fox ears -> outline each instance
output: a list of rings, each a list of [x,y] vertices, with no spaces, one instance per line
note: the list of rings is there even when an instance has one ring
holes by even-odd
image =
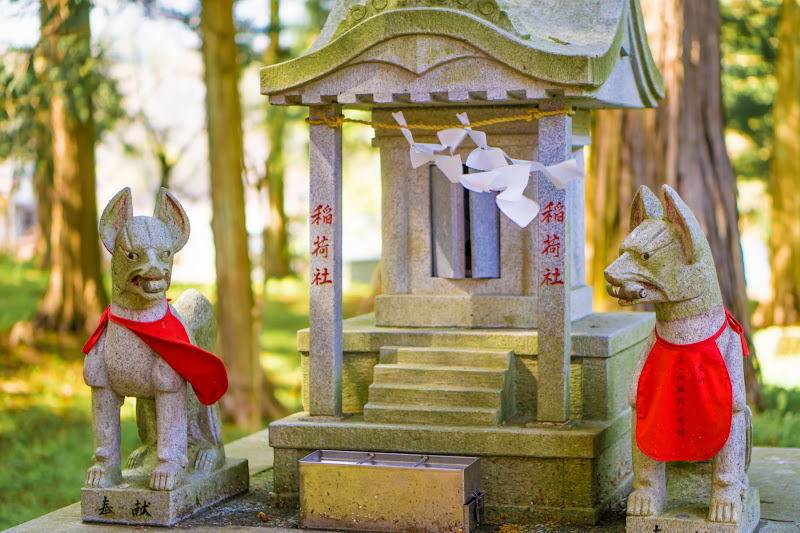
[[[117,193],[110,201],[105,208],[100,218],[99,229],[99,233],[101,240],[108,251],[113,254],[117,235],[133,217],[132,197],[130,188],[126,187]]]
[[[646,219],[662,219],[663,215],[662,206],[658,199],[647,186],[641,185],[635,195],[632,203],[630,215],[630,231],[632,231]]]
[[[649,188],[642,185],[635,195],[632,203],[630,217],[630,230],[632,231],[646,219],[660,219],[670,223],[678,230],[683,251],[687,260],[690,264],[696,262],[700,257],[703,243],[707,241],[698,222],[688,207],[679,196],[676,191],[667,185],[662,185],[663,197],[663,210],[661,203]]]
[[[177,199],[165,188],[161,188],[157,197],[153,216],[165,224],[172,238],[173,254],[181,250],[188,240],[190,229],[188,217]],[[118,234],[133,217],[132,197],[130,188],[126,187],[115,195],[108,204],[101,215],[99,227],[100,237],[106,249],[113,254],[116,239]]]
[[[188,240],[190,232],[190,226],[188,217],[181,205],[178,201],[167,189],[162,187],[157,196],[153,216],[165,224],[169,232],[172,237],[174,249],[172,250],[173,254],[182,249]]]

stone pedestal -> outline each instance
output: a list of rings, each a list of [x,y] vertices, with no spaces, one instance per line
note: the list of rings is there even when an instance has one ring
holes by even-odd
[[[751,485],[748,489],[744,499],[740,521],[736,523],[720,523],[707,521],[712,475],[712,464],[710,460],[697,462],[670,462],[666,464],[667,486],[667,505],[660,515],[647,517],[627,517],[626,528],[628,533],[751,533],[755,530],[760,518],[760,499],[758,489]]]
[[[641,517],[628,517],[626,523],[626,533],[633,533],[751,533],[756,530],[760,517],[760,498],[758,489],[750,487],[744,500],[742,514],[738,523],[730,523],[708,522],[707,517],[709,510],[707,501],[684,502],[669,508],[659,516]]]
[[[150,489],[149,474],[141,469],[123,472],[123,484],[109,488],[83,488],[81,492],[81,509],[82,519],[87,522],[102,522],[126,524],[171,526],[205,508],[225,499],[247,490],[249,485],[248,460],[229,457],[222,468],[209,474],[197,474],[190,476],[185,484],[171,491],[155,491]]]
[[[570,392],[570,420],[560,424],[538,423],[539,341],[537,329],[497,329],[376,327],[374,314],[343,321],[343,418],[315,417],[300,413],[270,424],[270,445],[275,449],[273,500],[296,507],[299,495],[298,460],[317,449],[453,455],[480,457],[487,520],[515,523],[560,522],[589,525],[597,523],[602,511],[615,505],[631,491],[630,412],[627,396],[633,366],[643,342],[654,326],[652,313],[596,313],[571,323]],[[309,331],[298,332],[298,347],[302,354],[304,405],[308,405]],[[469,379],[449,380],[457,373],[497,374],[496,391],[487,391],[489,383],[474,384]],[[407,368],[423,365],[427,372],[416,372],[413,368],[398,381],[376,379],[376,375],[395,365]],[[479,393],[495,407],[491,414],[479,418],[481,409]],[[416,382],[416,374],[429,374],[434,382]],[[464,388],[480,388],[464,401]],[[466,406],[473,407],[476,413],[463,414]],[[394,389],[389,400],[385,388]]]

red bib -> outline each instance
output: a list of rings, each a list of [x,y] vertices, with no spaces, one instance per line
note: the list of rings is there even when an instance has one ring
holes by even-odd
[[[180,375],[190,383],[199,401],[205,405],[213,405],[223,396],[228,387],[227,372],[221,360],[214,355],[190,343],[188,336],[181,322],[172,314],[169,305],[163,319],[151,322],[141,322],[124,319],[111,314],[110,307],[106,309],[97,328],[82,349],[83,354],[88,354],[98,340],[109,320],[126,327],[132,331],[161,357]]]
[[[636,401],[636,442],[642,452],[659,461],[705,460],[714,456],[727,443],[732,419],[732,388],[726,364],[715,341],[729,326],[740,335],[744,356],[749,355],[741,326],[726,310],[726,320],[721,329],[709,339],[694,344],[676,344],[665,341],[656,334],[656,341],[647,358],[639,379]]]

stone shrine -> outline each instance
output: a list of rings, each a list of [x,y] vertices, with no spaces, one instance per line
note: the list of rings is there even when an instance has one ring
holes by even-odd
[[[487,521],[517,522],[558,521],[592,525],[631,491],[630,410],[627,393],[636,358],[655,321],[650,313],[592,313],[592,289],[585,284],[584,185],[579,179],[560,189],[537,172],[523,193],[542,208],[530,225],[519,227],[498,210],[493,193],[474,193],[448,181],[434,164],[411,168],[408,143],[400,130],[376,127],[373,145],[380,150],[382,203],[382,288],[374,313],[342,321],[342,133],[340,115],[344,108],[371,110],[374,123],[393,124],[392,112],[402,111],[417,142],[436,143],[436,135],[412,125],[457,125],[456,114],[467,112],[471,121],[513,117],[535,110],[561,113],[479,127],[491,142],[512,157],[552,165],[574,158],[583,167],[583,148],[591,143],[589,109],[653,107],[663,91],[663,82],[651,59],[638,0],[554,0],[546,3],[511,0],[337,0],[318,39],[306,56],[261,70],[261,90],[274,105],[309,106],[310,164],[310,328],[297,333],[303,372],[303,412],[270,424],[270,443],[274,450],[274,501],[298,505],[298,460],[318,449],[480,456]],[[466,143],[455,153],[468,154]]]

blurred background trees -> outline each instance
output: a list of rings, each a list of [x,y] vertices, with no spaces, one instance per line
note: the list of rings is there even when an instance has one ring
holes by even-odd
[[[49,113],[50,135],[43,142],[52,141],[53,187],[47,192],[52,210],[50,233],[51,248],[50,281],[34,320],[36,326],[60,331],[90,333],[96,326],[104,309],[108,304],[108,296],[101,278],[95,186],[95,150],[96,135],[94,94],[99,82],[91,48],[90,14],[91,0],[42,0],[40,6],[41,35],[39,46],[42,64],[41,81],[49,90]]]
[[[770,217],[771,229],[769,244],[772,274],[771,279],[771,298],[758,309],[757,318],[759,323],[786,326],[800,324],[800,182],[800,58],[800,3],[796,0],[783,0],[778,27],[779,48],[775,65],[776,89],[772,117],[774,130],[769,185],[769,192],[772,200]]]
[[[721,78],[720,23],[720,7],[717,0],[668,0],[643,4],[651,51],[665,82],[665,96],[656,109],[646,110],[599,111],[595,113],[587,192],[589,240],[592,251],[589,275],[601,308],[610,309],[616,306],[606,292],[603,271],[618,255],[619,245],[629,232],[628,211],[632,198],[639,186],[646,185],[660,196],[660,184],[668,184],[678,192],[692,210],[707,236],[715,261],[724,303],[727,309],[740,320],[753,353],[752,336],[738,221],[736,182],[725,144]],[[759,399],[759,383],[754,354],[745,365],[749,404]]]
[[[261,380],[263,375],[255,343],[256,335],[253,318],[254,302],[251,281],[251,266],[248,249],[244,199],[243,166],[244,157],[241,108],[238,84],[240,76],[233,11],[233,0],[201,0],[200,31],[206,91],[206,109],[208,134],[213,228],[217,279],[217,302],[219,333],[219,353],[229,371],[230,393],[223,397],[220,406],[223,411],[234,416],[237,422],[253,429],[261,426]]]

